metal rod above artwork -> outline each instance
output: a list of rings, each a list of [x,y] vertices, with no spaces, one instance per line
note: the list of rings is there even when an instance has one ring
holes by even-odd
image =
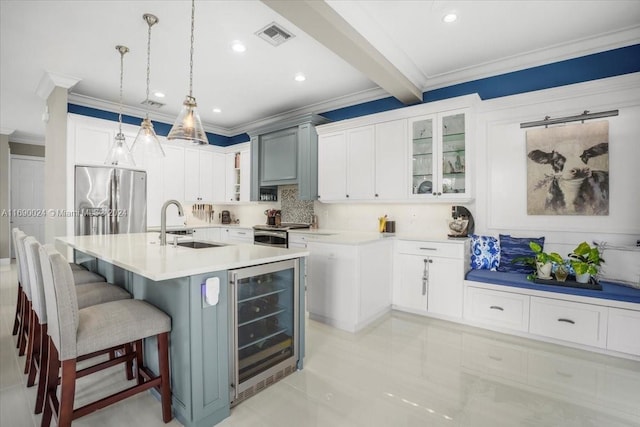
[[[619,112],[618,110],[613,110],[595,113],[591,113],[586,110],[583,113],[578,115],[552,119],[550,116],[545,116],[544,120],[529,122],[521,123],[519,128],[526,128],[540,126],[546,126],[550,125],[576,121],[580,121],[584,122],[584,120],[594,119],[615,116],[617,116]]]

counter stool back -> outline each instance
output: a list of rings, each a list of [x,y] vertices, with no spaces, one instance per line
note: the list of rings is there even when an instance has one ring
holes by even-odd
[[[130,299],[110,302],[79,309],[71,269],[63,256],[49,244],[38,248],[42,265],[47,260],[50,265],[48,271],[43,267],[44,291],[50,341],[49,350],[48,373],[42,427],[48,427],[54,415],[57,419],[59,427],[69,427],[73,420],[138,393],[154,387],[160,392],[162,408],[162,419],[166,423],[172,420],[168,348],[168,340],[171,323],[169,316],[144,301]],[[136,385],[79,408],[73,409],[76,379],[108,367],[135,360]],[[80,357],[121,348],[129,343],[133,343],[131,352],[77,372],[76,363]],[[155,375],[143,365],[142,339],[156,337],[158,348],[158,360],[159,374]],[[60,368],[60,401],[57,392],[58,382],[57,373]]]
[[[12,229],[12,237],[14,252],[16,260],[16,266],[18,286],[16,306],[12,335],[17,335],[20,330],[22,322],[22,314],[23,304],[25,296],[22,287],[22,281],[17,248],[16,243],[17,241],[16,234],[22,231],[16,227]],[[18,339],[18,343],[17,347],[19,347],[19,336]]]
[[[27,355],[30,356],[27,386],[32,387],[38,374],[38,388],[34,413],[38,414],[43,411],[44,396],[46,385],[46,369],[48,358],[49,337],[47,331],[47,318],[44,288],[43,270],[39,252],[40,244],[33,236],[28,236],[23,240],[32,298],[33,320],[31,327],[33,334],[27,346]],[[79,285],[75,286],[78,303],[80,309],[96,304],[124,299],[130,299],[131,295],[120,287],[104,282],[99,282]],[[45,270],[51,275],[50,261],[46,260]],[[133,374],[129,374],[128,378],[132,378]],[[70,263],[70,268],[74,265]]]
[[[18,328],[18,338],[16,346],[19,350],[19,356],[25,355],[28,340],[29,328],[29,321],[31,313],[31,295],[28,276],[27,272],[25,256],[23,240],[27,237],[25,233],[18,229],[14,229],[14,248],[18,273],[19,281],[22,293],[20,307],[20,320]]]

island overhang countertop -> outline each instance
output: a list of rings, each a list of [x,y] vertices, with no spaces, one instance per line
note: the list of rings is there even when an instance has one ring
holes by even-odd
[[[157,232],[143,233],[56,237],[58,241],[74,249],[155,281],[167,280],[215,271],[220,271],[309,256],[309,252],[304,249],[286,249],[248,244],[224,243],[217,247],[196,249],[172,245],[160,246]]]

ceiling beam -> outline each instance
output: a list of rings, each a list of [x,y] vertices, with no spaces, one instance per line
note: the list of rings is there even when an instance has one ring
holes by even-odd
[[[391,95],[407,105],[416,104],[422,102],[422,92],[401,72],[376,49],[341,16],[324,1],[312,0],[301,0],[297,1],[283,0],[260,0],[266,5],[291,22],[361,72]]]

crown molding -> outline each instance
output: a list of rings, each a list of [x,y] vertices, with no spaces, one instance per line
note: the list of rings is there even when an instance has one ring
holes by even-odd
[[[117,113],[120,109],[120,105],[114,102],[100,99],[72,92],[69,95],[68,102],[74,104],[86,107]],[[172,115],[142,108],[122,105],[122,113],[128,115],[142,119],[148,113],[151,120],[164,123],[171,125],[173,124],[177,116]],[[236,135],[229,132],[229,129],[224,128],[203,122],[203,126],[205,131],[228,137]]]
[[[386,98],[390,96],[387,92],[380,88],[374,88],[352,94],[332,99],[328,101],[312,104],[262,119],[228,129],[235,135],[246,133],[255,133],[256,130],[264,128],[282,121],[294,120],[298,117],[307,114],[321,114],[325,112]]]
[[[5,135],[9,136],[13,134],[15,131],[15,129],[1,128],[0,129],[0,135]]]
[[[11,134],[10,134],[9,138],[10,142],[45,146],[45,139],[44,135],[34,134],[26,132],[17,131]]]
[[[36,94],[41,98],[46,101],[55,87],[61,87],[68,90],[75,86],[81,79],[71,76],[49,72],[45,72],[40,81],[36,89]]]
[[[422,88],[423,93],[433,90],[458,84],[518,71],[607,51],[638,44],[640,40],[640,26],[634,26],[607,34],[575,40],[569,43],[560,44],[518,54],[502,60],[485,63],[443,74],[429,76],[427,85]],[[589,48],[580,48],[580,46],[592,46]]]

